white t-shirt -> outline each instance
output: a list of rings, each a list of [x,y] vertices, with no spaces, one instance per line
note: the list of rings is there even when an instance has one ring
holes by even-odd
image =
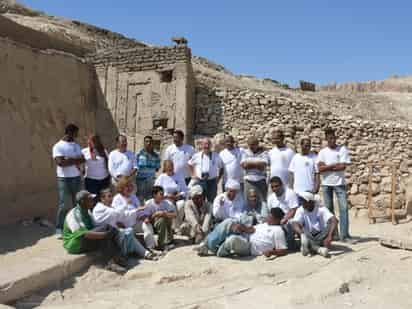
[[[85,147],[87,148],[82,149],[82,153],[86,161],[85,162],[85,171],[86,169],[85,177],[91,179],[102,180],[108,177],[109,175],[108,170],[106,166],[106,159],[98,154],[96,154],[96,159],[92,159],[89,147]],[[107,156],[107,150],[106,152],[105,150],[106,154]]]
[[[270,164],[270,177],[276,176],[280,177],[284,186],[288,186],[288,169],[291,161],[295,153],[293,150],[286,146],[281,148],[275,147],[269,151],[268,155]]]
[[[243,153],[241,163],[257,162],[261,162],[266,163],[266,165],[269,163],[268,156],[266,151],[260,151],[256,153],[253,153],[250,149],[246,149]],[[244,179],[255,182],[264,179],[266,179],[266,169],[262,170],[258,169],[245,169],[245,174]]]
[[[212,151],[211,156],[206,155],[202,152],[196,152],[188,162],[188,164],[194,167],[195,174],[197,178],[201,179],[202,173],[209,173],[209,179],[213,179],[219,177],[219,172],[223,165],[221,161],[220,156],[216,153]]]
[[[285,214],[286,215],[289,211],[291,209],[297,208],[299,206],[297,196],[294,191],[288,188],[285,188],[285,192],[280,196],[278,197],[274,192],[270,194],[268,198],[267,207],[268,211],[273,208],[278,207],[282,209]]]
[[[311,213],[302,207],[298,208],[293,219],[294,222],[300,223],[303,227],[305,233],[320,232],[326,228],[328,220],[334,216],[326,207],[321,207],[318,205],[316,205]]]
[[[93,208],[92,215],[95,225],[100,226],[105,225],[109,225],[117,228],[117,223],[120,222],[124,224],[124,222],[130,223],[131,222],[136,222],[136,217],[137,209],[130,210],[126,210],[107,206],[100,202]]]
[[[156,180],[154,184],[154,185],[162,187],[166,196],[169,195],[176,193],[181,193],[184,197],[187,193],[188,189],[186,184],[184,178],[178,177],[177,178],[175,173],[173,176],[166,175],[168,174],[162,172]]]
[[[285,234],[281,226],[277,225],[268,225],[267,223],[263,223],[255,226],[255,232],[250,235],[249,239],[251,251],[251,255],[256,256],[262,255],[264,252],[275,249],[287,249]]]
[[[289,170],[294,176],[294,182],[293,191],[298,192],[313,191],[315,183],[315,174],[318,173],[317,158],[317,154],[311,153],[307,155],[298,154],[294,155],[294,156],[289,166]]]
[[[112,151],[109,155],[109,161],[108,165],[109,171],[111,176],[115,178],[121,175],[124,176],[130,176],[133,168],[137,168],[137,164],[136,157],[134,153],[130,151],[122,152],[116,149]]]
[[[224,220],[230,218],[240,218],[241,214],[245,211],[245,206],[243,196],[240,192],[237,192],[235,199],[233,201],[228,198],[226,193],[222,193],[218,195],[215,199],[213,203],[213,216],[219,220]]]
[[[130,211],[136,210],[141,204],[138,198],[133,194],[128,198],[125,197],[121,194],[119,193],[114,196],[112,203],[112,207],[117,210],[123,213],[123,214],[127,214]],[[126,229],[128,227],[132,227],[136,224],[137,214],[136,212],[135,215],[131,216],[125,216],[121,222],[125,225]]]
[[[58,157],[73,158],[78,158],[82,157],[81,147],[77,143],[73,142],[69,142],[62,140],[58,141],[53,147],[52,152],[53,159]],[[80,177],[80,170],[78,166],[74,165],[62,167],[57,165],[56,171],[57,173],[57,177],[62,177],[66,178],[75,177]]]
[[[240,164],[242,158],[242,154],[243,150],[240,148],[235,148],[231,150],[226,149],[222,150],[219,155],[223,165],[224,171],[224,183],[226,183],[228,179],[232,179],[238,181],[239,183],[243,183],[243,170]]]
[[[328,147],[323,148],[319,153],[318,158],[318,162],[322,162],[327,165],[339,163],[351,164],[348,151],[345,146],[337,146],[336,148],[332,149]],[[322,185],[331,186],[337,186],[345,184],[345,171],[329,171],[321,173]]]
[[[195,150],[193,146],[186,144],[184,144],[178,147],[174,144],[167,146],[163,156],[163,160],[169,160],[173,161],[174,165],[174,170],[176,177],[183,178],[189,178],[190,174],[188,168],[188,161],[191,159],[195,152]]]

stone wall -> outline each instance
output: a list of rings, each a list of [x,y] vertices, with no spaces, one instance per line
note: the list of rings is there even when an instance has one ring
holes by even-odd
[[[111,50],[91,55],[88,59],[95,67],[102,94],[98,99],[99,110],[109,111],[116,123],[120,132],[125,133],[128,138],[129,148],[136,150],[142,147],[143,137],[148,134],[156,136],[156,143],[162,145],[170,136],[169,132],[176,128],[183,129],[190,142],[193,128],[193,112],[192,108],[193,92],[193,74],[191,64],[191,50],[185,45],[179,46],[156,48],[140,48],[120,50]],[[108,144],[113,137],[107,134],[103,134]]]
[[[270,140],[270,133],[273,128],[278,127],[284,128],[288,145],[298,151],[301,136],[311,136],[314,151],[318,152],[321,147],[324,138],[323,129],[327,127],[336,128],[340,143],[346,144],[349,149],[353,164],[347,170],[349,198],[351,205],[357,208],[365,208],[368,189],[368,174],[367,161],[385,161],[397,164],[397,177],[398,183],[396,201],[397,208],[403,205],[405,200],[405,184],[412,171],[412,142],[408,141],[412,134],[412,128],[391,123],[385,124],[381,122],[367,121],[344,114],[336,115],[327,110],[322,110],[317,101],[304,99],[296,92],[267,94],[263,92],[238,89],[216,88],[208,88],[203,86],[196,89],[195,119],[195,134],[212,136],[223,133],[232,133],[238,140],[240,145],[245,146],[247,138],[252,134],[257,135],[268,150],[273,147]],[[372,190],[374,205],[382,208],[389,205],[391,184],[391,173],[388,168],[374,169]]]
[[[85,133],[94,132],[95,122],[95,91],[92,72],[89,65],[80,59],[61,52],[35,49],[23,44],[0,37],[0,126],[2,133],[0,137],[0,170],[2,176],[0,180],[0,199],[2,211],[0,218],[0,224],[10,223],[25,218],[32,218],[36,216],[43,216],[54,218],[57,201],[55,166],[52,157],[51,151],[53,144],[63,136],[65,124],[72,122],[76,123],[81,129],[80,133],[81,141]],[[110,121],[106,125],[111,126]]]

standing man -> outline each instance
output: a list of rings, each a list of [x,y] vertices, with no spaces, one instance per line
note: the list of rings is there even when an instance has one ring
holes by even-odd
[[[223,189],[228,179],[232,179],[240,183],[241,191],[243,194],[243,186],[244,188],[243,179],[243,171],[241,166],[242,154],[243,150],[238,147],[235,147],[235,139],[230,135],[225,138],[225,149],[221,151],[219,155],[223,165],[223,172],[224,170],[223,179]]]
[[[188,185],[191,180],[190,173],[188,167],[188,162],[192,157],[195,152],[195,150],[193,146],[187,144],[183,144],[184,139],[184,135],[183,131],[179,130],[175,130],[173,134],[174,144],[168,146],[164,153],[163,160],[169,160],[173,161],[174,167],[175,176],[184,180]]]
[[[80,165],[85,161],[79,145],[75,141],[78,135],[79,128],[73,124],[68,124],[65,129],[65,134],[62,139],[53,146],[52,153],[53,158],[57,166],[56,170],[57,174],[58,194],[58,208],[56,218],[56,237],[60,240],[62,237],[62,233],[65,217],[69,210],[75,206],[76,202],[76,194],[81,190]]]
[[[307,192],[318,193],[320,184],[320,178],[317,163],[317,155],[311,152],[311,140],[307,137],[301,138],[301,154],[295,154],[289,166],[289,182],[290,186],[296,193],[303,192]]]
[[[222,163],[220,157],[217,153],[211,151],[212,144],[209,138],[204,138],[202,141],[202,150],[194,154],[192,158],[188,161],[188,165],[191,173],[192,179],[193,184],[199,184],[203,189],[206,198],[209,203],[213,203],[214,200],[217,194],[217,187],[221,174],[222,167]]]
[[[112,181],[114,185],[118,182],[119,177],[124,176],[128,177],[134,174],[137,170],[137,163],[135,154],[131,151],[127,150],[127,138],[123,135],[118,135],[116,141],[117,149],[114,150],[109,154],[108,165],[109,172],[112,177]]]
[[[288,185],[288,169],[291,161],[295,153],[293,150],[286,146],[284,139],[284,132],[279,129],[275,129],[272,133],[272,143],[275,145],[273,149],[269,151],[270,173],[270,178],[276,176],[281,178],[283,184],[286,186]]]
[[[325,135],[327,142],[327,147],[323,148],[319,153],[318,160],[318,166],[322,181],[321,181],[324,203],[327,208],[334,214],[333,195],[335,191],[339,206],[339,211],[340,239],[343,241],[350,241],[349,230],[349,222],[347,196],[345,178],[345,170],[347,165],[351,163],[350,160],[347,148],[344,146],[338,146],[336,143],[336,138],[334,130],[329,128],[325,130]]]
[[[137,195],[139,199],[143,203],[151,198],[152,194],[152,189],[154,184],[156,173],[160,168],[160,158],[158,154],[153,150],[153,138],[150,136],[144,136],[144,148],[138,152],[136,156],[137,164],[137,174],[136,179],[137,191]]]
[[[247,193],[250,189],[254,189],[258,195],[258,197],[261,202],[267,199],[266,169],[268,164],[268,159],[267,154],[262,147],[259,146],[259,140],[253,136],[248,139],[248,147],[242,155],[241,166],[245,171],[244,182],[244,199],[247,200]]]

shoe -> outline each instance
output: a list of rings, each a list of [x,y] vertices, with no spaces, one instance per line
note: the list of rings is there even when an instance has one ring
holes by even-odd
[[[169,251],[175,248],[175,244],[171,243],[165,245],[165,250]]]
[[[151,251],[147,250],[145,255],[144,258],[146,260],[150,260],[155,261],[159,259],[157,258],[159,258],[157,254]]]
[[[60,240],[63,239],[63,234],[61,229],[56,229],[55,233],[55,237]]]
[[[305,234],[301,234],[301,252],[303,256],[307,256],[310,252],[309,247],[309,241],[306,235]]]
[[[196,251],[199,256],[204,256],[208,255],[208,250],[209,252],[206,242],[201,242],[199,245],[195,246],[193,250]]]
[[[106,270],[114,272],[121,275],[125,274],[127,271],[128,270],[124,267],[118,264],[113,260],[111,260],[107,265],[105,268]]]
[[[322,256],[326,258],[329,258],[329,256],[330,258],[329,249],[325,247],[320,247],[317,249],[317,253]]]

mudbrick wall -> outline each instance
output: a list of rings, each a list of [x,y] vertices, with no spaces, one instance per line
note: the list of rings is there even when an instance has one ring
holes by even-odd
[[[32,218],[38,216],[54,216],[57,198],[55,168],[52,158],[51,150],[54,143],[58,141],[63,135],[65,125],[71,122],[75,123],[81,128],[80,137],[81,142],[86,132],[93,132],[95,124],[95,90],[92,70],[84,61],[69,54],[57,51],[35,49],[29,46],[4,38],[0,38],[0,127],[3,133],[0,137],[0,169],[2,176],[0,182],[0,198],[2,213],[0,217],[0,224],[10,223],[22,218]]]
[[[329,111],[320,109],[318,104],[312,100],[305,100],[291,92],[287,93],[271,94],[255,91],[241,89],[209,88],[203,86],[196,89],[195,119],[196,126],[195,131],[197,135],[220,136],[224,133],[231,133],[237,138],[240,145],[246,146],[246,141],[249,136],[254,134],[260,138],[264,146],[268,149],[273,147],[270,140],[270,133],[273,128],[279,127],[284,129],[288,145],[298,151],[300,138],[305,135],[311,137],[313,150],[318,152],[322,146],[324,138],[323,129],[327,127],[336,128],[338,137],[338,142],[346,144],[349,150],[353,164],[348,168],[346,173],[350,205],[359,209],[365,208],[367,204],[368,184],[368,162],[386,161],[397,165],[396,207],[398,208],[405,204],[405,186],[412,172],[412,128],[391,123],[386,123],[362,120],[343,113],[339,115],[333,114]],[[383,210],[390,205],[391,179],[391,170],[387,167],[373,169],[372,200],[374,206]]]
[[[95,67],[100,89],[102,95],[98,97],[98,109],[109,112],[115,120],[119,131],[127,135],[130,148],[136,151],[142,147],[143,137],[148,134],[154,135],[156,146],[160,149],[170,137],[169,130],[176,128],[183,129],[190,141],[193,125],[193,112],[192,108],[193,94],[193,76],[191,64],[191,51],[186,45],[181,46],[147,48],[121,49],[111,50],[91,55],[88,59]],[[98,125],[98,129],[110,144],[108,139],[114,137],[104,133],[104,129]]]

